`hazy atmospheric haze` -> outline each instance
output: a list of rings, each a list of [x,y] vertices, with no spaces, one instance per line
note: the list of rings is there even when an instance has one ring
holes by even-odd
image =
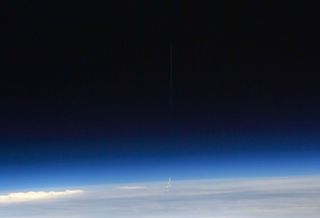
[[[107,217],[118,218],[125,218],[129,217],[136,218],[194,218],[254,218],[258,217],[265,218],[299,218],[303,217],[316,218],[320,213],[320,177],[286,177],[284,178],[263,178],[183,181],[173,181],[169,190],[165,181],[152,183],[104,185],[85,187],[79,189],[63,191],[33,192],[33,196],[37,193],[42,193],[43,198],[27,198],[28,192],[15,193],[11,196],[24,196],[24,201],[9,200],[10,193],[0,195],[0,217],[13,218],[56,218],[60,217],[79,218],[103,218]]]

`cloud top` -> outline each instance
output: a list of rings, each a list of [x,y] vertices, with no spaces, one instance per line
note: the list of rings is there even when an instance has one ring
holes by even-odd
[[[154,183],[101,185],[84,187],[80,190],[67,190],[63,192],[34,192],[16,193],[0,196],[2,203],[26,201],[28,203],[0,204],[0,217],[11,218],[58,218],[65,217],[88,218],[103,218],[107,217],[118,218],[162,218],[166,217],[175,218],[257,218],[299,218],[303,217],[318,218],[320,213],[320,177],[312,177],[263,178],[232,179],[222,180],[174,181],[168,192],[167,181]],[[53,200],[41,200],[43,199],[55,199]],[[72,198],[66,197],[71,194]]]
[[[48,199],[62,197],[68,196],[81,193],[84,191],[82,190],[67,190],[63,191],[51,191],[47,192],[43,191],[33,192],[34,191],[26,192],[22,192],[10,193],[6,195],[0,195],[0,203],[10,203],[21,202],[39,200],[44,199]]]
[[[122,186],[118,187],[118,189],[125,190],[138,190],[147,189],[147,187],[143,186]]]

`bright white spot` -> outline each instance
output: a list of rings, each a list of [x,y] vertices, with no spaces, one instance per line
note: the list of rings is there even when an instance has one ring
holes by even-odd
[[[28,192],[24,192],[10,193],[6,195],[0,195],[0,203],[10,203],[21,202],[37,200],[44,199],[49,199],[54,198],[67,196],[82,193],[83,191],[81,190],[67,190],[63,191],[59,191],[61,192],[54,191],[44,192],[46,191],[31,192],[33,191]]]

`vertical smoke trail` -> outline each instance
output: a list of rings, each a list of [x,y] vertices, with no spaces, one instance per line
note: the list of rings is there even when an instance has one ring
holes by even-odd
[[[166,187],[166,190],[168,193],[172,185],[171,184],[171,177],[169,177]]]

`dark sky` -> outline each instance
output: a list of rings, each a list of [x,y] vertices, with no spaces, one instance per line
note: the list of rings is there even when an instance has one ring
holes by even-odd
[[[304,3],[282,3],[240,2],[232,4],[222,1],[196,3],[192,1],[173,1],[169,3],[149,1],[36,1],[11,2],[3,5],[1,42],[2,52],[0,87],[0,163],[7,172],[14,166],[33,164],[78,162],[92,160],[140,158],[154,155],[164,159],[168,157],[192,157],[198,155],[220,154],[221,158],[231,153],[261,153],[320,152],[317,143],[317,134],[319,130],[320,89],[319,82],[319,36],[317,7]],[[173,49],[173,103],[170,105],[170,45]],[[216,147],[208,142],[212,140],[235,141]],[[265,145],[266,140],[277,141],[273,146]],[[101,154],[108,153],[107,157]]]

